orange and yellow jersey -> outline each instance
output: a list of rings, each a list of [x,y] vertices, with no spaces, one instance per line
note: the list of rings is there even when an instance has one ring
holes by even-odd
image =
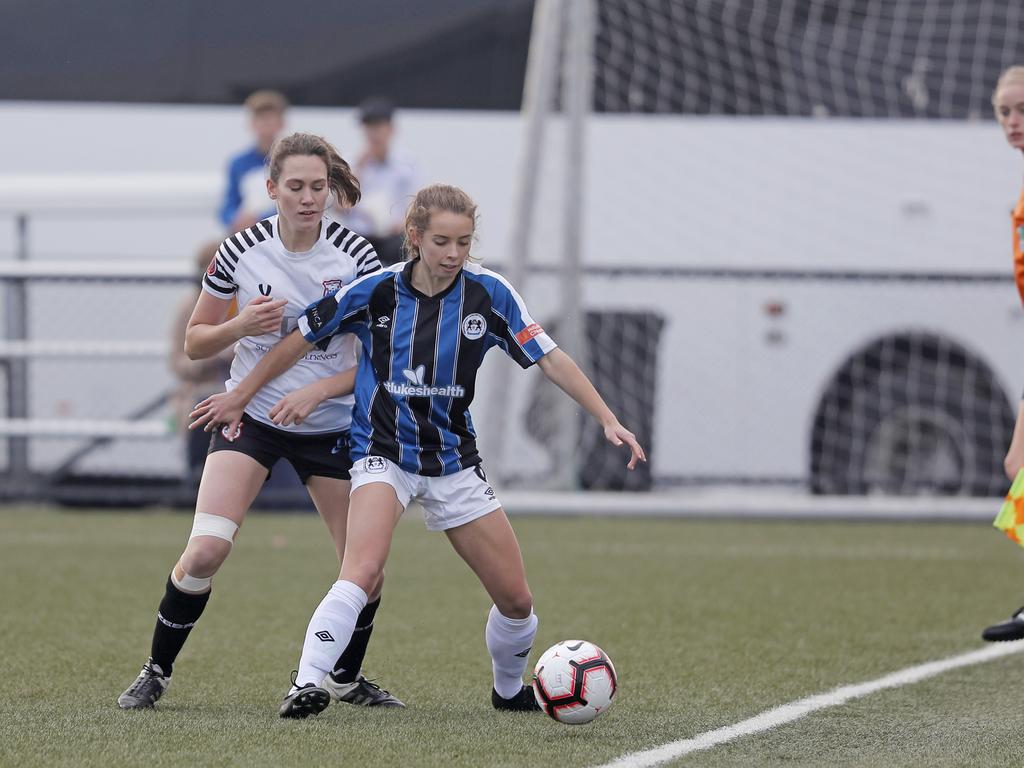
[[[1014,271],[1015,281],[1023,304],[1024,302],[1024,190],[1022,190],[1021,195],[1012,213]]]

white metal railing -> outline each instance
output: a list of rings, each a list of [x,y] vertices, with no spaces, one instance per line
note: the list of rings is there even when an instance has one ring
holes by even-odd
[[[18,261],[0,261],[0,279],[11,280],[31,280],[36,279],[59,280],[110,280],[133,281],[165,281],[180,282],[194,278],[195,267],[185,261],[132,261],[129,272],[125,261],[109,260],[76,261],[52,260],[34,262],[22,260]]]
[[[161,438],[177,433],[166,420],[154,419],[141,421],[90,419],[0,419],[0,437],[59,437],[112,438]]]
[[[0,360],[58,357],[108,357],[131,358],[137,357],[166,358],[170,352],[167,342],[146,341],[26,341],[0,341]]]
[[[0,418],[0,437],[7,439],[7,472],[14,481],[30,477],[28,441],[39,437],[88,438],[100,443],[114,438],[163,439],[175,433],[165,419],[148,419],[141,411],[136,419],[30,419],[29,398],[29,365],[33,359],[58,357],[119,359],[151,359],[168,355],[167,339],[132,341],[32,339],[28,335],[29,292],[27,288],[32,281],[149,282],[186,284],[195,279],[191,259],[171,260],[134,259],[129,263],[123,260],[71,259],[33,260],[30,233],[56,219],[65,221],[88,217],[116,225],[140,217],[194,217],[196,230],[208,233],[215,229],[214,215],[223,184],[221,174],[144,174],[100,175],[0,175],[0,217],[13,222],[13,247],[5,250],[10,256],[0,260],[0,285],[2,289],[3,325],[0,335],[0,373],[5,377],[6,418]]]

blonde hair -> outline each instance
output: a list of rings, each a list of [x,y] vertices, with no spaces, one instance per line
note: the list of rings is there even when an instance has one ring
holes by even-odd
[[[274,112],[282,115],[286,110],[288,106],[288,102],[285,96],[277,91],[264,89],[255,91],[246,98],[244,105],[252,114],[256,114],[266,112]]]
[[[328,186],[334,193],[339,204],[351,206],[360,200],[361,194],[359,182],[347,161],[343,159],[335,147],[323,137],[307,133],[294,133],[275,142],[270,151],[269,158],[269,175],[276,185],[279,181],[284,160],[292,155],[315,156],[322,158],[328,173]]]
[[[992,103],[994,110],[997,106],[997,97],[1001,89],[1012,84],[1024,85],[1024,65],[1015,65],[1009,67],[1002,72],[998,80],[992,95]]]
[[[419,255],[417,246],[411,241],[410,230],[414,230],[420,237],[425,232],[434,211],[444,211],[467,216],[472,220],[475,230],[477,221],[476,211],[478,206],[464,191],[455,186],[443,184],[432,184],[418,191],[408,208],[405,219],[403,249],[408,258],[413,258]]]

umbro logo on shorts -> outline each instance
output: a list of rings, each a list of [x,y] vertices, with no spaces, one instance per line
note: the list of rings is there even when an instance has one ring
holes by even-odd
[[[315,633],[315,637],[324,642],[335,642],[333,637],[327,630],[323,630]]]
[[[365,471],[372,473],[381,473],[386,471],[388,467],[388,461],[382,457],[372,456],[366,459],[365,466]]]

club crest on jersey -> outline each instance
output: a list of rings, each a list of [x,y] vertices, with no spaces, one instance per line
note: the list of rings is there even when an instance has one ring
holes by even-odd
[[[465,317],[462,323],[462,333],[467,339],[474,340],[481,338],[486,333],[487,327],[486,321],[482,315],[478,313],[474,313]]]
[[[322,284],[324,289],[324,295],[325,297],[340,290],[343,286],[343,280],[339,279],[330,279],[326,280],[322,280]]]
[[[210,262],[207,268],[206,273],[211,276],[215,275],[217,267],[216,266],[216,256]]]
[[[365,462],[365,471],[372,473],[384,473],[388,468],[388,463],[386,459],[376,456],[369,456]]]

